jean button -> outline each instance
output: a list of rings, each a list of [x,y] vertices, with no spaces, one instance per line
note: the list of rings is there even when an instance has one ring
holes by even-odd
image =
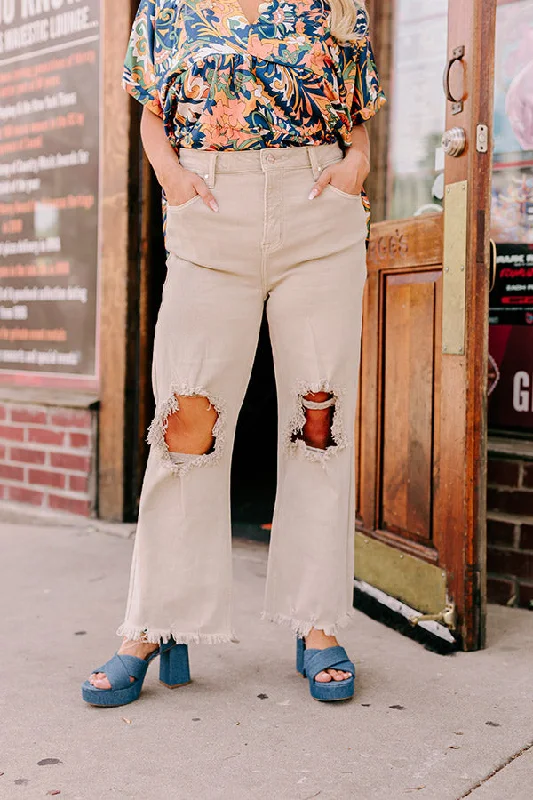
[[[272,154],[268,154],[266,157],[267,162],[270,163],[274,163],[275,161],[275,156]]]

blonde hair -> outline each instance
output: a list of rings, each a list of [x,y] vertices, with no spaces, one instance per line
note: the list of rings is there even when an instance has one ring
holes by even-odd
[[[331,16],[330,28],[332,36],[340,42],[348,42],[355,41],[361,36],[356,33],[355,29],[358,11],[365,8],[364,0],[330,0]]]

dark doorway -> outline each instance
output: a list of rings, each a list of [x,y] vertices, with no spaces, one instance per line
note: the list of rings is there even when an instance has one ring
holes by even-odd
[[[272,520],[276,483],[277,463],[277,405],[273,361],[266,317],[262,321],[258,348],[250,382],[238,422],[232,468],[232,513],[235,533],[242,532],[245,527],[247,534],[253,534],[253,528],[260,530],[262,525],[269,525]]]

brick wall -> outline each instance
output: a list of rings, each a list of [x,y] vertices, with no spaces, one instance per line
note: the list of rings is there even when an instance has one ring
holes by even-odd
[[[0,402],[0,500],[58,513],[64,512],[91,517],[95,512],[95,462],[96,444],[94,411],[53,406],[35,405]]]
[[[487,510],[487,531],[488,549],[487,562],[489,602],[533,608],[533,462],[525,459],[507,458],[503,455],[489,452]]]

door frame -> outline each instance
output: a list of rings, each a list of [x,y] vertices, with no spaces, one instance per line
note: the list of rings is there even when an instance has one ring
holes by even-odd
[[[113,0],[102,0],[101,55],[101,216],[101,231],[99,353],[100,370],[99,384],[98,485],[98,514],[101,519],[119,522],[130,520],[135,515],[131,490],[137,441],[135,435],[136,402],[131,400],[135,385],[139,289],[139,172],[140,142],[136,112],[133,102],[122,89],[120,78],[136,0],[120,4]]]
[[[463,110],[453,114],[452,101],[446,101],[446,128],[464,127],[468,145],[462,157],[445,157],[445,187],[467,182],[469,193],[466,212],[466,291],[464,355],[442,352],[440,378],[443,388],[440,409],[435,409],[439,451],[434,486],[437,527],[441,530],[439,556],[448,578],[448,588],[458,614],[457,634],[464,650],[475,650],[485,646],[486,570],[486,516],[488,289],[490,192],[492,173],[492,148],[483,153],[476,149],[476,125],[485,123],[492,132],[496,0],[449,0],[448,37],[448,58],[459,45],[465,45],[463,81]],[[373,540],[383,540],[378,531],[376,486],[378,482],[381,387],[379,352],[381,332],[374,313],[364,326],[361,398],[359,414],[358,508],[364,510],[355,527]],[[431,253],[432,241],[443,237],[439,231],[446,214],[403,221],[401,228],[410,230],[408,246],[402,254],[400,227],[396,221],[373,223],[365,308],[378,308],[383,296],[379,266],[393,260],[399,268],[416,266],[416,249],[426,252],[420,264],[443,264],[442,253]],[[385,217],[390,110],[372,121],[373,175],[369,186],[377,219]],[[373,1],[370,8],[378,64],[385,86],[391,85],[394,0]],[[431,554],[411,545],[407,549],[414,556],[431,563]],[[387,544],[397,552],[405,546],[388,535]],[[448,531],[461,532],[453,538]]]

